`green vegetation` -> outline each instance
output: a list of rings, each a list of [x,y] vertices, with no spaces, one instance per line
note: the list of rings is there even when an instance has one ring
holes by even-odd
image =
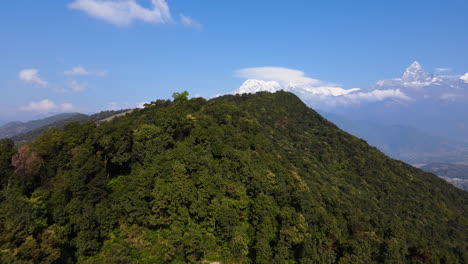
[[[190,94],[186,91],[184,91],[180,93],[178,92],[173,93],[172,98],[173,96],[174,102],[176,102],[187,101],[188,99],[188,95]]]
[[[62,130],[54,129],[45,132],[30,144],[15,149],[11,140],[0,141],[0,263],[200,263],[217,261],[223,263],[464,263],[468,261],[467,245],[467,194],[433,175],[389,158],[365,142],[342,131],[306,106],[294,94],[279,92],[248,95],[225,96],[210,101],[200,98],[153,102],[126,115],[98,125],[93,122],[68,124]]]

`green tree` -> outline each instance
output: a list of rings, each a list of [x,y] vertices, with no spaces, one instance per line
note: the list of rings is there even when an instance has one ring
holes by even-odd
[[[15,151],[14,146],[14,142],[10,139],[3,139],[1,140],[0,141],[0,190],[4,188],[7,185],[12,173],[14,168],[11,163],[11,161]]]
[[[468,258],[466,247],[467,195],[435,176],[389,158],[363,141],[342,131],[305,105],[294,94],[280,92],[223,96],[209,101],[199,98],[188,100],[183,93],[175,94],[174,99],[183,103],[159,100],[147,107],[103,123],[69,124],[62,129],[50,130],[29,145],[21,146],[16,150],[12,141],[0,140],[0,174],[8,187],[0,190],[0,263],[289,263],[466,263]]]
[[[173,98],[175,103],[176,102],[187,101],[188,99],[189,93],[186,91],[184,91],[180,93],[178,92],[174,92],[172,96]]]

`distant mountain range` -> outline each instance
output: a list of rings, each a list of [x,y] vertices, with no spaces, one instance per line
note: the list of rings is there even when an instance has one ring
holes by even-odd
[[[128,108],[124,110],[112,111],[105,111],[92,115],[88,115],[77,113],[65,113],[51,116],[46,118],[25,122],[10,122],[0,127],[0,138],[12,138],[15,142],[26,141],[30,141],[47,130],[56,128],[60,129],[73,122],[82,123],[90,121],[97,122],[106,121],[110,120],[114,116],[118,116],[129,111]]]
[[[427,90],[440,88],[444,89],[448,88],[459,89],[468,89],[468,73],[462,76],[458,76],[444,75],[437,76],[424,70],[420,64],[416,60],[408,67],[400,78],[390,79],[381,80],[370,87],[373,88],[386,88],[384,89],[393,88],[423,88]],[[447,97],[439,99],[448,99]]]
[[[55,115],[42,119],[25,122],[16,121],[7,123],[0,127],[0,138],[5,138],[14,136],[23,133],[25,133],[61,120],[70,118],[81,115],[77,113],[63,113],[61,114]]]
[[[426,164],[436,162],[457,162],[464,161],[468,162],[468,143],[459,140],[433,135],[420,129],[404,125],[385,125],[378,123],[365,120],[349,120],[342,116],[331,113],[321,112],[321,114],[344,130],[367,141],[371,145],[375,146],[393,158],[401,160],[411,164]]]
[[[417,128],[429,134],[452,139],[468,142],[468,74],[461,75],[435,75],[424,70],[418,62],[414,62],[399,78],[381,80],[370,86],[368,90],[380,91],[397,89],[406,95],[410,100],[403,101],[388,100],[384,102],[364,105],[356,107],[338,107],[334,113],[340,113],[349,119],[356,120],[366,120],[387,125],[401,125]]]

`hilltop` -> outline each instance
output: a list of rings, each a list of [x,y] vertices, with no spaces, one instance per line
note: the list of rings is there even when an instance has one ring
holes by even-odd
[[[452,186],[436,176],[390,158],[364,141],[343,131],[308,107],[293,94],[286,92],[222,96],[208,101],[202,98],[154,101],[128,114],[98,125],[93,122],[67,124],[63,129],[48,130],[28,145],[16,149],[10,140],[1,140],[0,175],[0,262],[49,263],[196,263],[212,262],[229,263],[463,263],[467,261],[467,193]]]

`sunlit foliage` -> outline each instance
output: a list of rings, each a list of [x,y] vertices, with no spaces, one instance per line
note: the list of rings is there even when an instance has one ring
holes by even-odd
[[[61,130],[49,130],[29,145],[20,146],[16,149],[11,141],[0,140],[0,262],[5,263],[228,263],[467,263],[467,195],[435,176],[389,158],[365,142],[342,131],[303,104],[299,99],[289,92],[220,97],[209,101],[201,98],[187,99],[187,95],[176,95],[173,101],[160,100],[146,104],[145,108],[104,123],[69,124]]]

